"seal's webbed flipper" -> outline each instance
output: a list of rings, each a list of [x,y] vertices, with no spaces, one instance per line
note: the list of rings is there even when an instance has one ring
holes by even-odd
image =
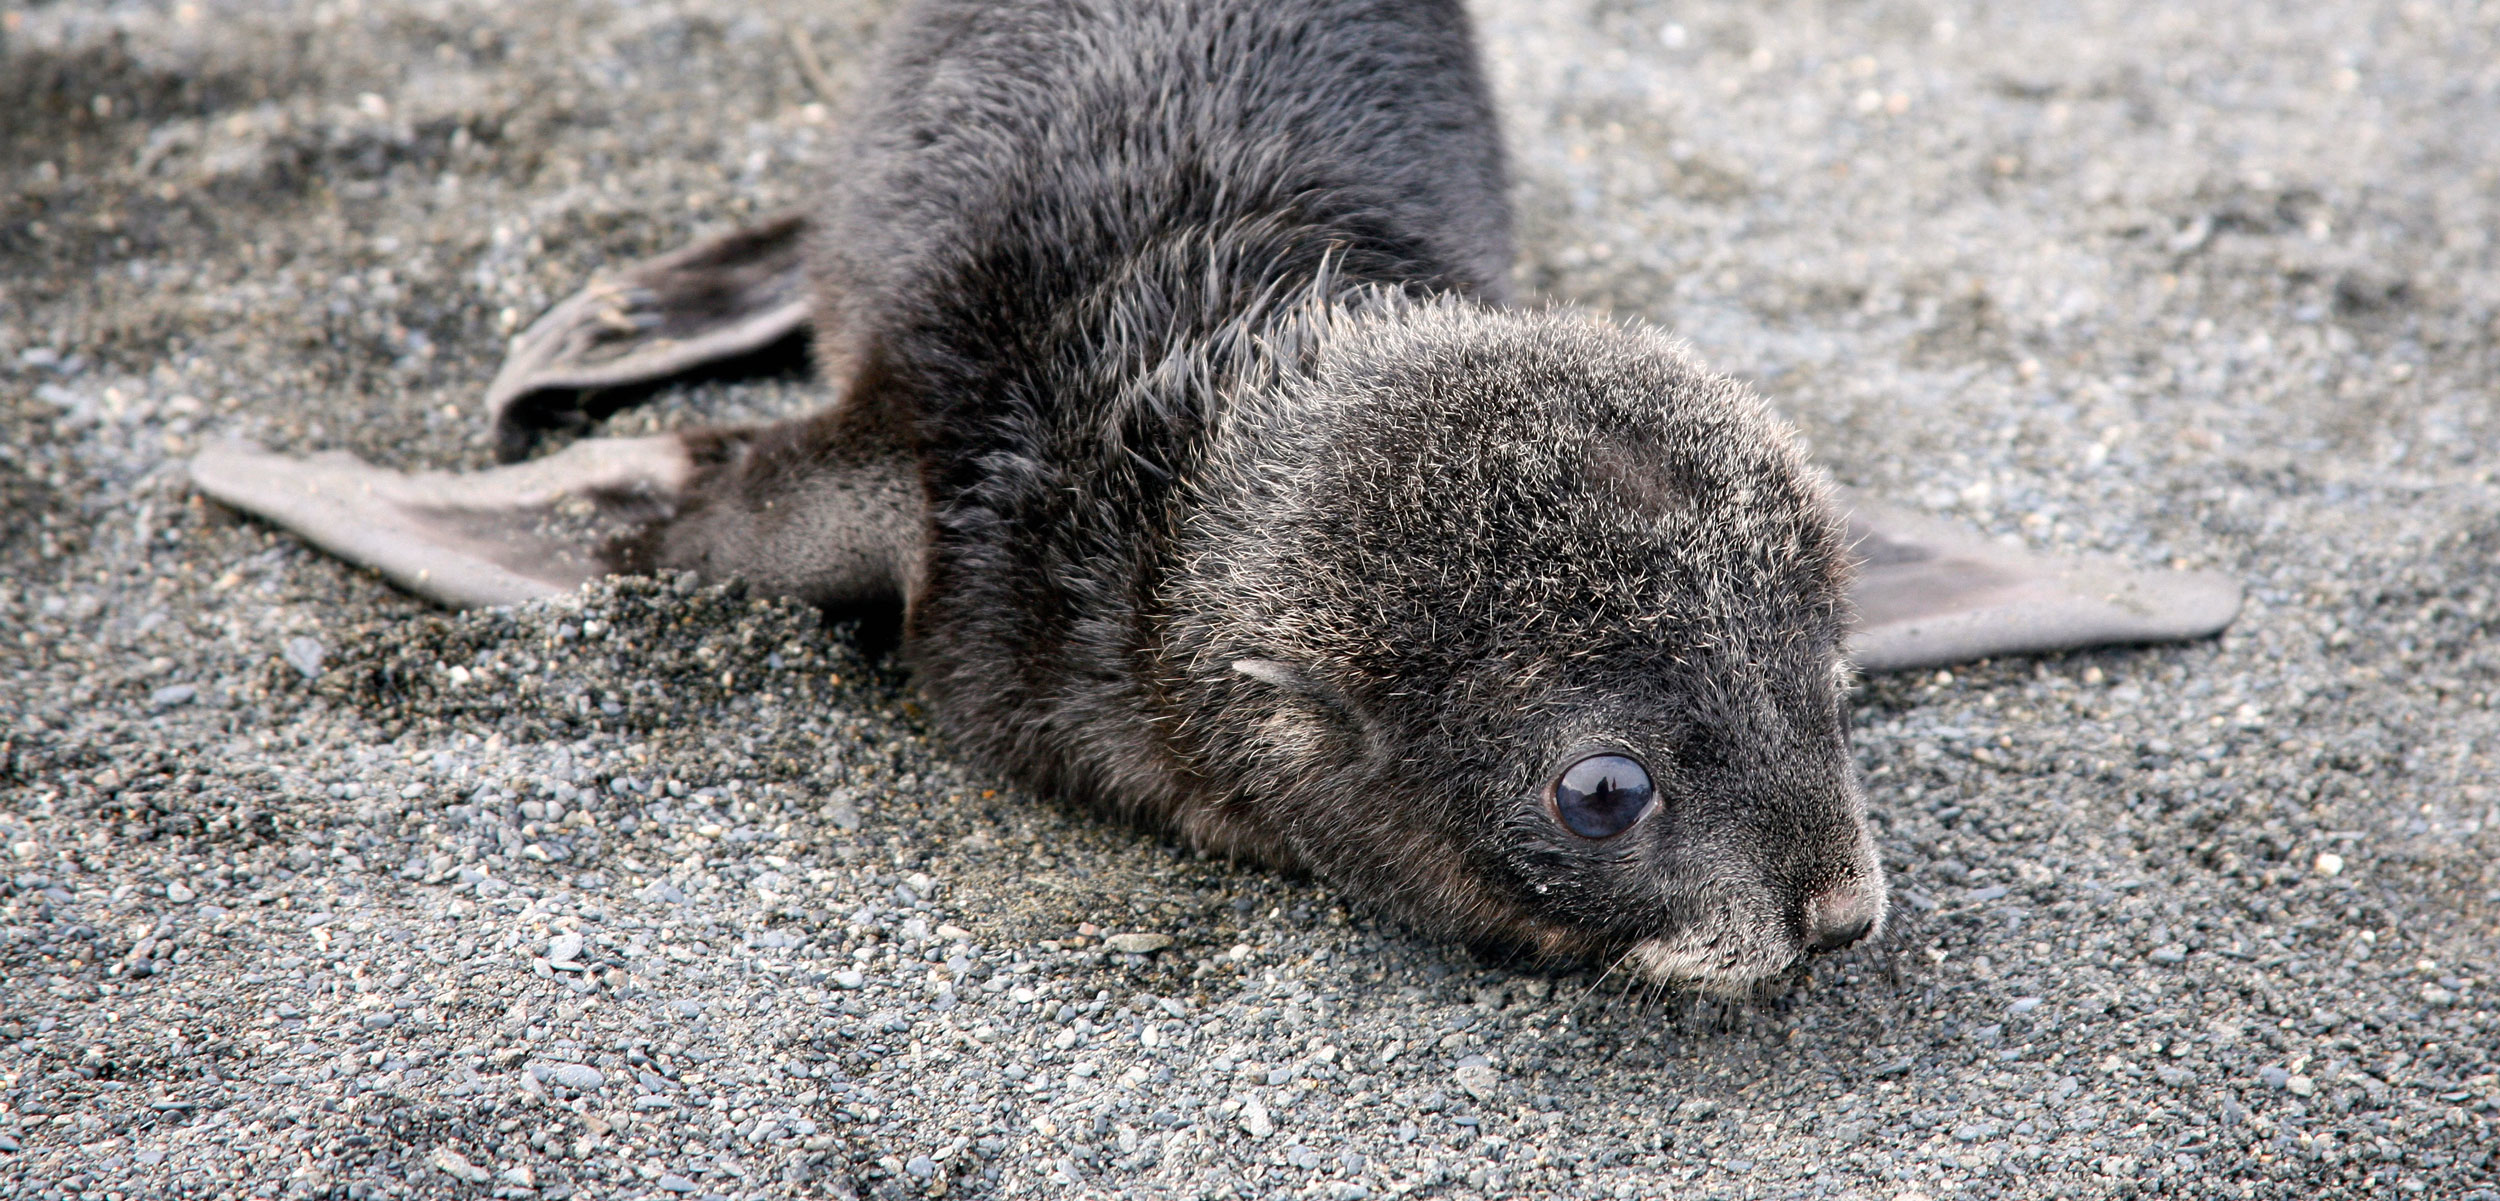
[[[809,312],[809,291],[803,265],[808,219],[794,213],[749,226],[637,264],[618,275],[592,284],[552,308],[517,336],[486,397],[500,457],[509,463],[526,455],[541,435],[551,430],[578,429],[625,406],[671,378],[745,359],[799,359]]]
[[[707,580],[741,580],[760,592],[794,596],[830,609],[869,606],[901,597],[915,559],[923,519],[918,480],[878,408],[852,405],[816,415],[767,425],[709,428],[653,437],[588,439],[531,462],[472,473],[402,473],[375,467],[340,452],[300,459],[238,445],[207,449],[190,464],[194,484],[212,498],[285,526],[333,554],[377,571],[411,591],[455,608],[509,604],[566,591],[600,574],[693,571]]]
[[[190,464],[194,484],[210,497],[288,528],[330,553],[381,573],[409,591],[455,608],[515,603],[565,591],[610,570],[601,548],[671,517],[695,467],[680,437],[587,440],[538,461],[471,474],[395,472],[334,452],[303,460],[237,444],[205,450]]]
[[[2045,558],[1990,542],[1938,521],[1845,496],[1851,543],[1861,562],[1852,595],[1859,617],[1847,650],[1859,670],[1872,673],[1933,667],[2000,655],[2054,652],[2101,645],[2187,640],[2217,634],[2237,616],[2243,598],[2238,583],[2211,572],[2137,571],[2090,560]]]

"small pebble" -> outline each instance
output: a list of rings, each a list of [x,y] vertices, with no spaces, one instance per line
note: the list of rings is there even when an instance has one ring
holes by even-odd
[[[317,638],[299,635],[288,639],[284,644],[281,652],[282,658],[304,678],[308,680],[317,678],[321,673],[325,656],[325,648]]]
[[[486,1168],[472,1162],[456,1150],[449,1147],[439,1147],[433,1155],[432,1161],[437,1168],[456,1179],[472,1184],[484,1184],[491,1180],[493,1174]]]
[[[688,903],[688,897],[671,882],[665,879],[653,881],[636,892],[636,898],[644,902],[656,904],[661,903],[681,905]]]

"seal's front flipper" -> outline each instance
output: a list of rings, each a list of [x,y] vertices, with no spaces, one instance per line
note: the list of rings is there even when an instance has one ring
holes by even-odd
[[[1859,617],[1847,650],[1859,670],[1872,673],[1933,667],[2000,655],[2054,652],[2101,645],[2186,640],[2217,634],[2235,618],[2243,600],[2238,583],[2211,572],[2135,571],[2090,560],[2048,559],[1994,544],[1938,521],[1844,496],[1853,548],[1861,563],[1852,596]]]
[[[555,306],[514,339],[509,355],[486,393],[500,458],[518,460],[549,430],[576,429],[625,407],[668,379],[748,361],[799,361],[810,307],[803,255],[808,219],[793,213],[732,232],[635,265],[614,278],[598,281]]]
[[[610,570],[602,548],[671,518],[696,466],[682,438],[660,437],[586,440],[539,461],[477,473],[398,473],[334,452],[304,460],[238,445],[206,449],[191,464],[192,481],[206,495],[286,527],[334,555],[377,571],[413,593],[458,608],[508,604],[563,592]]]

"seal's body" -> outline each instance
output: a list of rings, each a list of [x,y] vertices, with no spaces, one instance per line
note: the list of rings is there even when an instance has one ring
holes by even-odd
[[[454,604],[520,600],[603,570],[694,571],[842,607],[901,602],[907,655],[956,744],[1027,783],[1173,830],[1201,846],[1309,869],[1432,929],[1557,954],[1622,954],[1652,977],[1732,988],[1873,929],[1885,897],[1844,732],[1851,547],[1882,532],[1848,527],[1782,423],[1654,333],[1505,305],[1510,251],[1501,151],[1463,13],[1435,0],[1122,0],[1020,5],[922,2],[890,32],[821,210],[659,260],[562,306],[522,340],[491,396],[509,449],[600,404],[584,387],[651,380],[809,328],[834,405],[794,423],[582,444],[536,462],[469,477],[418,477],[227,451],[195,465],[202,486]],[[1872,599],[1892,628],[2002,639],[2007,603],[2037,622],[2039,572],[1891,537]],[[536,515],[588,497],[622,532],[602,549],[548,535]]]

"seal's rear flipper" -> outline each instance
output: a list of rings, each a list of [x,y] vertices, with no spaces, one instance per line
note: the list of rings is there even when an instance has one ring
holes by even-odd
[[[393,472],[336,452],[302,460],[237,444],[205,450],[191,462],[192,479],[202,493],[288,528],[329,552],[378,572],[410,591],[454,608],[509,604],[566,591],[610,570],[601,548],[671,518],[695,467],[680,437],[587,440],[535,462],[470,474]]]
[[[798,360],[803,354],[810,298],[803,265],[808,219],[792,213],[641,262],[615,277],[596,282],[549,310],[516,338],[486,397],[500,458],[508,462],[522,458],[548,430],[577,429],[626,406],[671,378],[747,360]]]
[[[2242,604],[2241,588],[2230,579],[2208,572],[2140,572],[2088,560],[2047,559],[1994,544],[1931,519],[1844,496],[1851,540],[1861,568],[1851,595],[1859,616],[1847,650],[1859,670],[1872,673],[1933,667],[2000,655],[2054,652],[2101,645],[2186,640],[2217,634],[2235,618]]]
[[[741,580],[761,593],[794,596],[828,609],[872,607],[902,599],[913,577],[925,519],[918,476],[884,406],[855,403],[814,415],[765,425],[714,427],[652,437],[588,439],[535,461],[473,473],[398,473],[336,453],[303,460],[237,445],[206,450],[190,464],[194,484],[212,498],[285,526],[333,554],[378,571],[410,591],[456,608],[508,604],[565,591],[602,574],[693,571],[706,580]]]

